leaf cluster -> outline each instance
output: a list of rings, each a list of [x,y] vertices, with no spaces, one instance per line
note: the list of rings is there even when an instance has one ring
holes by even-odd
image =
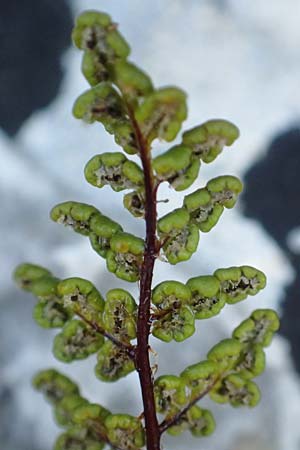
[[[175,86],[155,88],[149,76],[129,60],[130,47],[108,14],[87,10],[77,18],[72,35],[75,46],[83,51],[82,72],[90,86],[75,102],[72,115],[89,123],[100,122],[126,154],[139,156],[140,163],[130,159],[122,152],[107,152],[95,155],[86,164],[84,171],[86,182],[99,189],[109,186],[115,192],[127,191],[123,198],[124,207],[135,217],[145,219],[148,231],[150,220],[155,226],[155,248],[149,248],[149,236],[143,239],[124,230],[123,226],[91,205],[68,200],[53,207],[49,215],[53,221],[66,226],[89,239],[92,249],[106,261],[107,270],[126,282],[140,282],[140,303],[127,291],[117,287],[102,295],[92,282],[78,277],[59,279],[45,268],[29,263],[20,264],[13,274],[18,285],[35,296],[37,300],[33,315],[37,323],[44,328],[60,328],[53,342],[53,355],[60,361],[70,363],[97,353],[96,376],[103,382],[113,382],[138,369],[137,360],[139,342],[138,325],[146,317],[149,333],[165,342],[186,340],[195,332],[195,320],[208,319],[220,313],[226,304],[232,305],[258,293],[266,284],[266,277],[259,269],[249,266],[220,268],[210,275],[197,274],[185,283],[174,280],[164,281],[153,288],[148,284],[143,292],[142,279],[146,258],[164,257],[172,266],[188,259],[197,251],[201,233],[210,232],[217,224],[225,209],[233,209],[243,188],[242,182],[233,175],[222,175],[212,179],[204,186],[185,196],[181,206],[156,220],[156,193],[161,183],[165,182],[177,192],[190,188],[198,176],[201,165],[211,163],[240,136],[236,125],[224,119],[212,119],[183,132],[179,143],[156,157],[151,157],[151,147],[156,139],[171,143],[177,136],[187,115],[186,93]],[[180,375],[162,375],[154,380],[153,389],[156,412],[164,416],[158,431],[176,435],[188,429],[196,437],[208,436],[214,431],[215,422],[211,412],[197,404],[207,393],[214,402],[228,403],[235,407],[256,405],[260,397],[259,387],[251,380],[261,374],[265,367],[264,347],[268,346],[279,325],[277,314],[268,308],[255,311],[233,331],[232,337],[219,342],[207,353],[207,359],[185,368]],[[57,422],[67,430],[56,440],[55,450],[100,450],[107,444],[113,449],[136,450],[144,446],[147,430],[141,419],[125,414],[113,414],[101,405],[91,403],[80,395],[78,386],[71,380],[53,369],[40,372],[34,379],[34,386],[43,393],[52,405]],[[147,311],[141,310],[148,295],[151,303]]]

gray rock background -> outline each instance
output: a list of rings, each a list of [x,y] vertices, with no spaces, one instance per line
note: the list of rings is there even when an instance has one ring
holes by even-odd
[[[1,289],[0,342],[0,448],[4,450],[49,450],[59,430],[52,421],[50,408],[30,386],[31,377],[39,369],[50,366],[57,367],[81,383],[84,395],[113,409],[139,415],[142,409],[136,375],[133,374],[113,385],[103,384],[93,376],[94,358],[67,366],[55,361],[51,354],[52,339],[55,333],[39,329],[30,318],[34,299],[15,288],[11,280],[12,269],[22,261],[31,261],[48,267],[61,277],[78,276],[89,278],[104,293],[113,286],[128,286],[105,271],[105,263],[93,253],[85,239],[49,221],[49,210],[55,203],[71,199],[91,203],[138,235],[143,236],[143,223],[135,220],[122,208],[122,196],[107,189],[95,190],[84,181],[83,166],[94,153],[118,149],[100,125],[86,126],[73,119],[70,112],[74,98],[88,87],[79,71],[81,54],[68,46],[69,20],[65,3],[61,1],[56,9],[56,26],[65,31],[50,65],[52,83],[54,76],[59,75],[50,97],[39,101],[38,91],[47,90],[49,79],[39,71],[48,66],[39,57],[53,47],[50,36],[56,35],[54,23],[45,48],[33,58],[35,65],[29,65],[28,72],[36,81],[32,89],[36,93],[37,101],[20,116],[16,117],[12,105],[26,104],[30,101],[15,89],[2,98],[2,110],[7,111],[0,123],[0,154],[2,169],[0,178],[1,206],[0,227],[1,231],[0,282]],[[242,176],[263,155],[273,136],[290,127],[299,124],[300,103],[299,76],[300,3],[296,0],[275,0],[271,3],[257,0],[167,0],[161,1],[115,0],[109,1],[75,0],[68,3],[72,16],[87,8],[103,9],[111,14],[132,46],[132,59],[148,71],[156,85],[175,84],[185,89],[189,96],[189,118],[184,127],[192,126],[212,117],[224,117],[236,123],[241,131],[241,138],[235,146],[222,154],[214,164],[202,167],[199,179],[189,191],[205,184],[210,177],[227,173]],[[216,268],[247,263],[259,267],[268,274],[268,287],[259,295],[233,307],[227,307],[220,316],[198,325],[198,331],[191,339],[180,344],[165,344],[153,339],[153,346],[158,353],[159,373],[178,373],[186,366],[201,359],[212,345],[230,334],[232,329],[256,307],[273,307],[282,312],[284,290],[296,275],[292,264],[279,246],[257,220],[243,217],[243,205],[241,201],[236,210],[225,212],[218,226],[208,235],[202,235],[198,253],[189,261],[174,267],[158,262],[154,282],[172,278],[184,281],[189,277],[213,272]],[[213,437],[199,441],[186,435],[176,439],[169,437],[164,438],[164,450],[179,448],[210,450],[300,450],[299,414],[300,410],[299,378],[293,367],[289,341],[277,335],[271,348],[267,350],[268,368],[258,381],[263,393],[261,404],[254,410],[234,410],[227,406],[214,406],[207,399],[202,402],[214,411],[218,426]],[[20,10],[21,2],[15,2],[15,10],[9,14],[26,24],[24,34],[34,35],[32,46],[43,40],[37,30],[43,19],[34,16],[35,6],[33,1],[30,17]],[[168,204],[160,204],[160,214],[181,204],[181,196],[162,185],[159,197],[171,200]],[[5,73],[8,59],[1,61],[1,75]],[[17,34],[19,28],[10,22],[10,33]],[[159,144],[155,153],[164,150],[167,146]],[[27,83],[17,80],[26,92]],[[4,13],[0,12],[0,19],[5,24]],[[136,295],[137,289],[131,286],[131,291]]]

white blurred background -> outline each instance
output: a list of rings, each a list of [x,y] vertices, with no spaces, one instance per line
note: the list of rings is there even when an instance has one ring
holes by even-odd
[[[151,75],[156,86],[175,83],[188,93],[189,117],[184,127],[194,126],[210,118],[219,117],[233,121],[241,129],[241,139],[210,165],[202,165],[199,178],[187,193],[203,185],[213,176],[228,174],[244,177],[253,164],[266,157],[268,147],[275,136],[299,126],[300,120],[300,2],[296,0],[275,0],[269,2],[258,0],[75,0],[67,2],[30,1],[25,8],[21,1],[14,0],[1,11],[0,58],[0,154],[2,168],[0,178],[1,206],[0,337],[0,448],[4,450],[49,450],[59,431],[52,420],[50,408],[30,386],[31,377],[38,369],[55,366],[81,383],[83,394],[117,412],[128,412],[139,416],[142,410],[137,377],[134,373],[112,385],[100,382],[93,374],[96,356],[86,361],[64,365],[52,358],[51,349],[54,332],[37,328],[30,315],[35,301],[28,295],[18,291],[11,280],[13,268],[23,260],[46,266],[60,277],[76,276],[91,279],[103,294],[112,287],[125,287],[137,295],[137,288],[119,280],[105,270],[105,262],[91,250],[88,240],[49,221],[49,211],[54,204],[67,200],[81,201],[93,204],[129,231],[144,236],[144,223],[132,218],[122,205],[122,195],[105,188],[98,190],[87,184],[83,176],[83,167],[93,154],[120,149],[100,125],[85,125],[72,118],[71,109],[75,98],[88,87],[80,71],[81,53],[71,47],[69,36],[72,18],[84,9],[99,9],[111,14],[132,47],[132,59]],[[212,273],[216,268],[244,264],[254,265],[267,273],[268,285],[264,292],[235,306],[227,306],[218,317],[197,323],[197,333],[182,344],[165,344],[153,339],[152,346],[158,353],[159,374],[170,373],[179,374],[186,366],[201,360],[212,345],[230,335],[232,329],[255,308],[271,307],[283,314],[285,289],[294,281],[297,271],[289,254],[257,217],[244,216],[243,198],[235,210],[225,212],[216,228],[210,234],[202,234],[198,252],[190,261],[172,267],[162,262],[157,263],[154,283],[167,279],[185,281],[192,276]],[[239,450],[300,450],[300,382],[290,350],[292,341],[278,335],[267,353],[267,370],[257,381],[263,393],[261,404],[253,410],[238,409],[203,401],[215,414],[217,429],[212,437],[200,440],[184,435],[180,438],[164,437],[164,449]],[[163,185],[159,192],[160,199],[170,199],[168,204],[160,203],[160,214],[181,205],[182,196]],[[272,184],[272,160],[265,174],[266,184]],[[296,225],[300,219],[296,203],[292,207]],[[167,145],[157,144],[154,154],[165,149]],[[286,215],[286,205],[282,204],[282,216]],[[262,189],[256,200],[265,197]],[[298,244],[294,237],[289,246]],[[284,173],[288,179],[296,174]]]

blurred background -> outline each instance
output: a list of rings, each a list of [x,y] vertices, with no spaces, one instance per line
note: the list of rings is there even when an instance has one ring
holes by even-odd
[[[197,322],[197,334],[181,344],[165,344],[153,339],[152,345],[158,353],[159,374],[170,373],[179,374],[186,366],[201,360],[212,345],[231,334],[232,329],[254,309],[260,307],[275,308],[282,317],[281,331],[267,351],[267,370],[257,381],[263,393],[260,405],[253,410],[237,410],[226,406],[214,405],[206,398],[202,404],[213,410],[218,428],[212,437],[200,440],[184,435],[180,438],[164,437],[164,449],[217,450],[300,450],[300,210],[299,206],[300,182],[300,4],[298,0],[164,0],[56,0],[11,0],[0,5],[0,155],[2,168],[0,178],[1,203],[0,340],[0,450],[50,450],[59,430],[52,420],[50,408],[30,386],[32,375],[41,368],[56,367],[81,383],[83,394],[116,412],[127,412],[137,415],[142,411],[136,374],[132,374],[113,385],[107,385],[94,378],[95,358],[65,366],[52,358],[51,349],[54,332],[37,328],[31,317],[34,298],[17,290],[11,279],[13,268],[22,261],[30,261],[47,267],[59,277],[78,276],[92,280],[103,294],[112,287],[129,287],[105,270],[105,262],[92,252],[87,239],[49,221],[49,211],[54,204],[67,200],[81,201],[93,204],[129,230],[143,237],[143,222],[132,218],[122,205],[122,195],[105,188],[98,191],[84,181],[83,166],[95,153],[119,149],[99,124],[88,126],[77,121],[70,115],[73,101],[88,86],[80,72],[81,54],[72,48],[70,34],[75,15],[85,9],[101,9],[111,14],[132,47],[131,59],[150,73],[156,86],[175,83],[188,93],[189,113],[186,128],[216,117],[233,121],[241,129],[241,138],[212,164],[202,166],[199,179],[188,192],[202,186],[213,176],[228,174],[240,176],[245,184],[245,191],[236,209],[224,213],[217,227],[208,234],[202,234],[198,253],[189,261],[173,267],[158,261],[154,283],[167,279],[185,281],[192,276],[212,273],[216,268],[245,264],[256,266],[268,274],[268,287],[260,294],[233,307],[227,306],[220,315],[208,321]],[[182,196],[163,185],[159,192],[160,199],[170,199],[168,204],[160,203],[160,214],[181,205]],[[155,153],[168,147],[159,144]],[[131,292],[136,295],[137,289],[131,286]]]

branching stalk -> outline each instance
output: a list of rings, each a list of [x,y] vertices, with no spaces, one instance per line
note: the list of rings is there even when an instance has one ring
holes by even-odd
[[[79,313],[76,314],[81,318],[81,319],[98,333],[102,335],[112,342],[115,345],[123,350],[133,359],[135,358],[135,348],[133,345],[120,341],[97,324],[97,323],[90,321],[84,316]]]
[[[160,435],[157,417],[155,407],[152,372],[150,363],[149,354],[150,317],[151,297],[151,290],[154,266],[157,253],[157,246],[156,231],[157,219],[156,202],[157,186],[154,181],[150,152],[146,141],[135,119],[133,111],[128,106],[129,115],[134,129],[139,150],[144,173],[145,187],[145,215],[146,231],[145,250],[141,269],[140,286],[140,297],[138,314],[137,329],[136,366],[139,376],[143,400],[145,425],[147,445],[147,450],[160,450]]]
[[[180,422],[180,420],[189,410],[194,405],[209,393],[212,388],[213,388],[220,378],[220,376],[219,376],[213,380],[213,382],[208,385],[206,389],[202,391],[199,395],[189,402],[183,409],[173,416],[167,419],[166,419],[159,424],[159,430],[160,434],[162,434],[168,429],[172,426],[175,425]]]

